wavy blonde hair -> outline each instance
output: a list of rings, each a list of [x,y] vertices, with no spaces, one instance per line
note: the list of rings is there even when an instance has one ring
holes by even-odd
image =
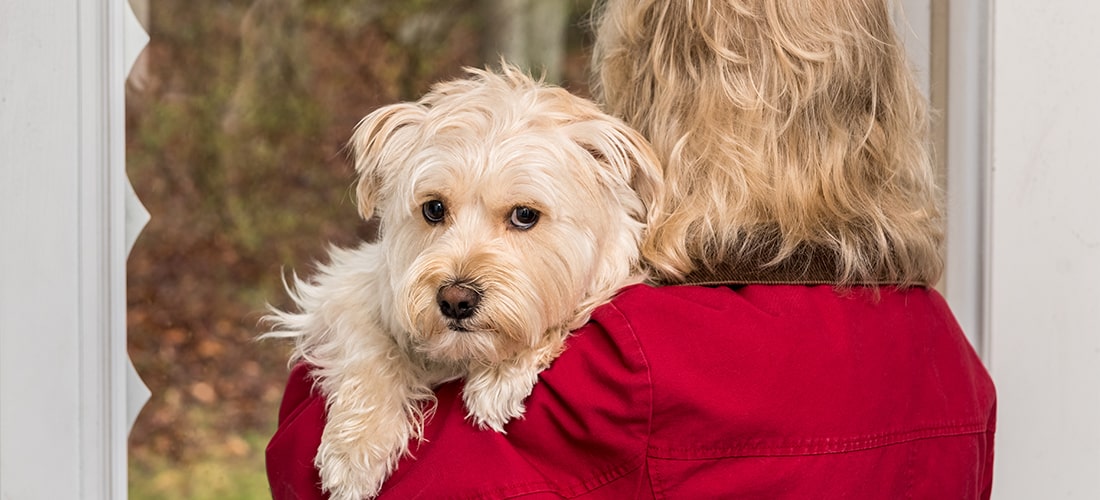
[[[594,58],[595,94],[610,113],[620,117],[649,137],[666,166],[666,211],[652,228],[643,255],[666,280],[676,282],[695,269],[716,267],[721,261],[756,260],[759,267],[780,266],[797,255],[824,257],[831,281],[841,285],[864,283],[934,284],[943,270],[940,197],[927,149],[928,113],[895,32],[886,0],[609,0],[597,10]]]

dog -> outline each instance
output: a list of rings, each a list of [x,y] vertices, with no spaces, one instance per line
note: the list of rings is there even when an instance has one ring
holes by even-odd
[[[638,250],[648,223],[658,212],[663,187],[660,163],[644,137],[621,121],[602,112],[595,104],[503,64],[499,70],[468,69],[463,78],[437,84],[418,101],[387,105],[369,114],[356,126],[350,144],[358,177],[356,193],[360,215],[379,218],[379,239],[353,248],[331,250],[329,258],[309,280],[294,275],[288,289],[298,311],[272,310],[273,331],[264,336],[294,338],[293,362],[307,362],[327,402],[327,419],[316,461],[324,489],[336,500],[375,497],[412,440],[422,439],[423,425],[434,407],[433,387],[448,380],[464,379],[462,396],[471,424],[498,432],[524,413],[524,403],[541,373],[563,350],[566,337],[622,287],[644,281],[647,275]]]

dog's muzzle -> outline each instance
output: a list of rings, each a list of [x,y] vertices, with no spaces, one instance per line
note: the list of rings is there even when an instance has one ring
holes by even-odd
[[[460,284],[451,284],[443,286],[438,290],[436,299],[441,312],[445,316],[457,320],[468,318],[475,313],[481,298],[481,294],[477,291],[467,286]]]

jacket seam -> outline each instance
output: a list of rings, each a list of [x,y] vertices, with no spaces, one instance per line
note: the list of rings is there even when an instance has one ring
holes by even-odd
[[[583,480],[569,483],[562,483],[551,481],[535,481],[513,484],[471,494],[461,494],[447,498],[464,499],[482,499],[519,498],[525,496],[542,493],[552,494],[564,498],[574,498],[596,490],[621,478],[639,468],[642,461],[634,459],[622,464],[599,472]]]
[[[916,446],[910,446],[908,449],[906,467],[906,482],[905,499],[914,499],[915,483],[916,454],[917,448]]]
[[[655,408],[653,379],[650,365],[641,341],[638,337],[635,326],[628,316],[612,301],[608,305],[616,311],[626,324],[645,369],[647,390],[649,403],[648,408],[647,425],[643,450],[647,450],[642,455],[642,465],[647,466],[649,459],[649,451],[651,447],[651,441]],[[650,489],[654,498],[665,498],[658,494],[659,489],[655,483],[660,483],[652,467],[647,467],[649,474],[647,474]]]
[[[621,309],[612,302],[607,304],[618,316],[626,327],[644,367],[649,395],[649,413],[646,423],[646,438],[639,454],[627,461],[598,472],[578,481],[565,482],[545,481],[534,481],[500,487],[489,491],[480,491],[471,495],[460,495],[451,498],[475,499],[519,498],[540,493],[551,494],[564,498],[573,498],[589,493],[607,485],[646,465],[648,450],[652,433],[653,407],[653,399],[652,376],[649,363],[633,325]]]
[[[600,489],[608,486],[617,481],[619,481],[626,477],[630,474],[641,469],[645,466],[644,453],[640,456],[644,459],[635,461],[632,467],[622,471],[611,478],[607,480],[569,496],[569,498],[573,498],[592,493]]]
[[[677,460],[763,456],[790,456],[834,454],[866,450],[925,439],[984,433],[988,431],[988,426],[984,423],[948,423],[911,430],[873,434],[846,438],[819,438],[799,440],[773,440],[761,439],[747,440],[719,447],[707,446],[650,447],[649,454],[653,458]]]

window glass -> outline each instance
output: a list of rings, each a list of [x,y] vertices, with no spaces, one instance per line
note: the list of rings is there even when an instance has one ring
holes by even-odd
[[[290,307],[280,277],[288,272],[308,273],[330,244],[349,245],[372,234],[371,225],[359,219],[353,201],[353,171],[343,148],[356,122],[378,105],[418,98],[434,82],[461,74],[461,66],[495,64],[500,54],[587,96],[586,19],[591,2],[550,0],[358,0],[227,0],[212,2],[132,0],[152,39],[130,77],[127,92],[127,173],[152,217],[128,260],[128,323],[130,357],[153,394],[130,434],[129,492],[132,499],[268,498],[262,451],[273,430],[287,370],[288,343],[276,340],[257,341],[266,304]]]

